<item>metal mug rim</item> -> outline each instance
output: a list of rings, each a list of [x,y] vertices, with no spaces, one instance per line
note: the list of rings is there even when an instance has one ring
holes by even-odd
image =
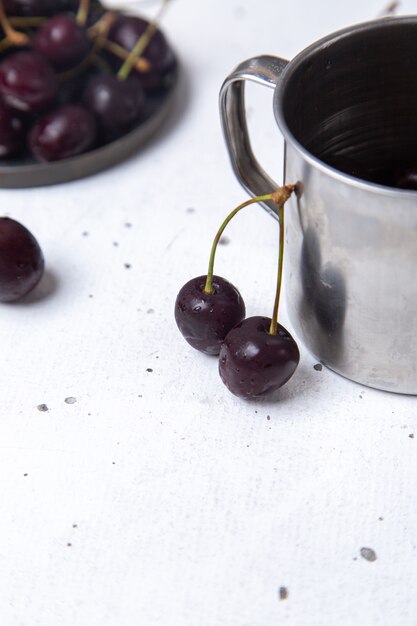
[[[388,197],[402,197],[417,198],[415,190],[399,189],[368,181],[364,181],[344,173],[325,163],[308,151],[293,135],[286,122],[283,110],[283,104],[286,87],[294,71],[308,59],[319,51],[342,39],[350,36],[354,33],[370,31],[389,27],[393,23],[413,23],[417,26],[417,15],[407,15],[405,16],[385,17],[358,23],[336,31],[320,39],[306,47],[293,58],[284,69],[281,78],[274,91],[273,108],[276,121],[285,139],[292,147],[296,149],[304,160],[323,173],[333,178],[358,189],[372,191]]]

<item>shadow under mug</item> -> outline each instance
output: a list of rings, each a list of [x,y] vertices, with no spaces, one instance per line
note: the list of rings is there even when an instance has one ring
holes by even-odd
[[[264,195],[278,186],[259,165],[251,149],[245,114],[244,81],[248,80],[274,88],[273,111],[285,142],[284,181],[297,184],[298,193],[292,197],[286,207],[285,291],[291,322],[297,335],[318,360],[337,372],[364,385],[400,393],[417,394],[417,192],[398,189],[388,186],[398,168],[417,164],[417,16],[382,19],[349,27],[314,43],[289,62],[273,56],[262,56],[245,61],[225,80],[220,93],[221,118],[226,142],[236,176],[251,195]],[[336,169],[339,162],[358,163],[374,182],[360,179]],[[265,203],[265,207],[276,216],[274,205]]]

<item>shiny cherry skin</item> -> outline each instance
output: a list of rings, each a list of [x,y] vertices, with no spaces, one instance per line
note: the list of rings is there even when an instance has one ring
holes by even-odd
[[[156,89],[161,83],[161,78],[175,65],[175,58],[172,50],[162,32],[157,30],[150,41],[143,54],[143,58],[149,61],[151,67],[151,71],[140,75],[142,83],[146,89]],[[109,39],[125,49],[131,51],[150,23],[144,19],[134,16],[130,16],[120,15],[116,21],[112,24],[108,35]]]
[[[50,64],[39,54],[29,51],[22,51],[9,55],[0,65],[0,92],[6,105],[10,108],[29,113],[39,113],[50,107],[56,99],[58,91],[58,80]]]
[[[43,56],[55,67],[61,69],[68,68],[79,63],[85,56],[89,50],[90,44],[86,29],[79,25],[74,16],[69,15],[55,15],[39,28],[32,42],[32,46],[37,52]]]
[[[31,291],[39,283],[44,271],[44,258],[39,244],[27,228],[15,220],[5,217],[0,217],[0,302],[12,302],[19,299]]]
[[[29,146],[32,153],[39,161],[55,161],[81,154],[92,148],[96,140],[97,128],[95,119],[91,112],[79,105],[65,105],[39,118],[31,130],[29,136]]]
[[[236,287],[222,277],[214,276],[213,280],[214,294],[206,294],[204,290],[207,276],[200,276],[189,281],[181,288],[176,299],[175,306],[175,319],[180,332],[192,347],[204,353],[211,355],[218,355],[223,341],[228,332],[245,317],[245,305],[242,297]]]
[[[144,94],[139,81],[132,75],[125,80],[119,80],[116,76],[102,74],[89,79],[85,88],[82,99],[86,107],[93,112],[98,121],[102,141],[111,141],[128,131],[133,124],[141,118],[144,110]]]
[[[219,358],[219,370],[220,376],[227,388],[236,396],[249,399],[269,395],[281,387],[289,380],[296,370],[300,357],[298,346],[292,336],[283,326],[279,325],[277,334],[273,335],[269,333],[271,318],[255,316],[246,319],[239,323],[227,334],[221,347]]]
[[[25,124],[21,115],[17,112],[7,108],[0,99],[0,158],[13,156],[21,152],[25,144]]]

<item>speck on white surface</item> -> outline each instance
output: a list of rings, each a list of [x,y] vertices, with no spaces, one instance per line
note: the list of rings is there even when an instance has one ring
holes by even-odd
[[[243,59],[265,52],[290,58],[315,39],[347,24],[371,18],[384,9],[382,0],[329,2],[250,0],[197,2],[176,0],[164,18],[164,28],[183,60],[180,94],[170,119],[152,143],[127,162],[93,178],[51,188],[1,192],[3,212],[23,222],[38,238],[46,257],[47,273],[38,290],[19,305],[1,305],[0,504],[0,623],[5,626],[411,626],[417,625],[417,510],[415,504],[417,481],[417,414],[415,398],[392,395],[361,387],[319,367],[304,348],[298,371],[278,401],[243,402],[230,395],[219,380],[216,361],[192,351],[178,335],[172,314],[177,289],[192,276],[205,273],[211,239],[226,213],[246,197],[231,171],[220,128],[217,95],[224,77]],[[269,313],[272,308],[278,233],[267,214],[253,206],[227,229],[228,245],[220,246],[216,270],[241,287],[250,314]],[[273,121],[270,92],[259,88],[248,93],[248,110],[255,149],[262,163],[278,181],[282,170],[282,141]],[[414,12],[416,4],[404,2],[400,10]],[[143,6],[150,15],[156,6],[145,2]]]

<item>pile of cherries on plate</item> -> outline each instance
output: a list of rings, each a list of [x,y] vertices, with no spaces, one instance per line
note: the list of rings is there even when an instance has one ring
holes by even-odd
[[[54,161],[72,157],[113,141],[125,134],[148,118],[174,79],[176,68],[176,58],[164,35],[156,26],[145,19],[105,9],[98,0],[0,0],[1,27],[0,38],[0,162],[26,159],[30,155],[39,161]]]

